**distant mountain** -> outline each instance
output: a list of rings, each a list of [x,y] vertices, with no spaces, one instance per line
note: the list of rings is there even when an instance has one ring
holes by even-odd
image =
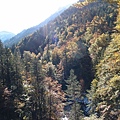
[[[3,42],[13,37],[14,35],[15,37],[15,34],[10,32],[5,31],[1,31],[0,34],[0,40]]]
[[[3,43],[5,46],[10,47],[15,44],[19,43],[19,41],[23,39],[25,37],[33,33],[41,27],[42,27],[48,23],[49,22],[53,20],[58,16],[65,10],[71,5],[67,6],[61,8],[56,12],[49,17],[44,21],[40,23],[40,24],[29,28],[24,30],[16,35],[10,39],[9,39]]]

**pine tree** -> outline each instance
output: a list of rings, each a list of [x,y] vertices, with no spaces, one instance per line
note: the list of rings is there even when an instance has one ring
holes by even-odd
[[[4,67],[5,69],[5,63],[4,65],[5,59],[4,61],[5,57],[5,48],[4,50],[3,45],[1,41],[0,42],[0,81],[3,86],[5,85],[5,71]]]
[[[80,118],[82,114],[80,108],[80,104],[77,102],[80,100],[81,92],[81,86],[79,82],[78,83],[76,75],[74,75],[74,70],[70,70],[70,75],[68,79],[67,81],[66,79],[67,86],[67,90],[64,92],[66,92],[67,100],[67,104],[65,105],[70,106],[71,106],[70,115],[70,120],[80,120]]]
[[[44,98],[44,87],[43,83],[44,75],[42,72],[41,64],[39,60],[36,55],[32,53],[33,59],[32,57],[31,68],[32,82],[32,84],[34,88],[34,93],[33,98],[34,96],[33,101],[34,99],[34,106],[33,104],[35,111],[34,111],[36,114],[36,120],[42,120],[43,118],[44,100],[43,96]]]
[[[14,54],[13,63],[14,61],[13,65],[14,69],[13,82],[13,88],[17,95],[21,94],[23,89],[23,87],[22,83],[23,85],[22,80],[22,75],[23,71],[24,71],[22,62],[21,57],[20,51],[17,49],[15,49],[14,53],[13,56]],[[16,87],[16,91],[15,89]]]
[[[25,76],[26,80],[24,80],[26,91],[24,95],[25,97],[26,95],[25,101],[26,105],[25,109],[25,113],[24,118],[26,118],[34,120],[41,120],[45,119],[46,120],[47,116],[46,117],[47,112],[46,105],[45,92],[45,88],[43,82],[44,78],[44,74],[42,70],[41,61],[39,59],[39,55],[37,56],[36,54],[32,53],[26,51],[25,53],[24,51],[24,59],[26,75]]]

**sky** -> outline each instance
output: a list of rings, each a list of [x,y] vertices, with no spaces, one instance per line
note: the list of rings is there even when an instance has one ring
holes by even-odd
[[[78,1],[79,0],[0,0],[0,31],[6,31],[11,32],[15,34],[16,34],[22,31],[23,30],[28,28],[39,24],[47,18],[61,7]]]

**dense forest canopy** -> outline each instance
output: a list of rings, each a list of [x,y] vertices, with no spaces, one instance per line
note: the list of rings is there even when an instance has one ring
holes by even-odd
[[[60,120],[66,117],[70,120],[120,120],[120,48],[120,0],[113,1],[115,0],[99,0],[97,1],[93,0],[87,1],[77,3],[70,7],[66,10],[59,16],[35,32],[21,40],[18,44],[13,46],[10,48],[5,48],[0,41],[0,119],[3,120]]]

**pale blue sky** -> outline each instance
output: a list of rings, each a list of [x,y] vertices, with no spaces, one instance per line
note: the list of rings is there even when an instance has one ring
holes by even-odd
[[[18,33],[24,29],[34,26],[38,24],[44,20],[49,16],[59,9],[60,7],[79,1],[77,0],[0,0],[0,31],[7,31],[12,32],[16,34]]]

